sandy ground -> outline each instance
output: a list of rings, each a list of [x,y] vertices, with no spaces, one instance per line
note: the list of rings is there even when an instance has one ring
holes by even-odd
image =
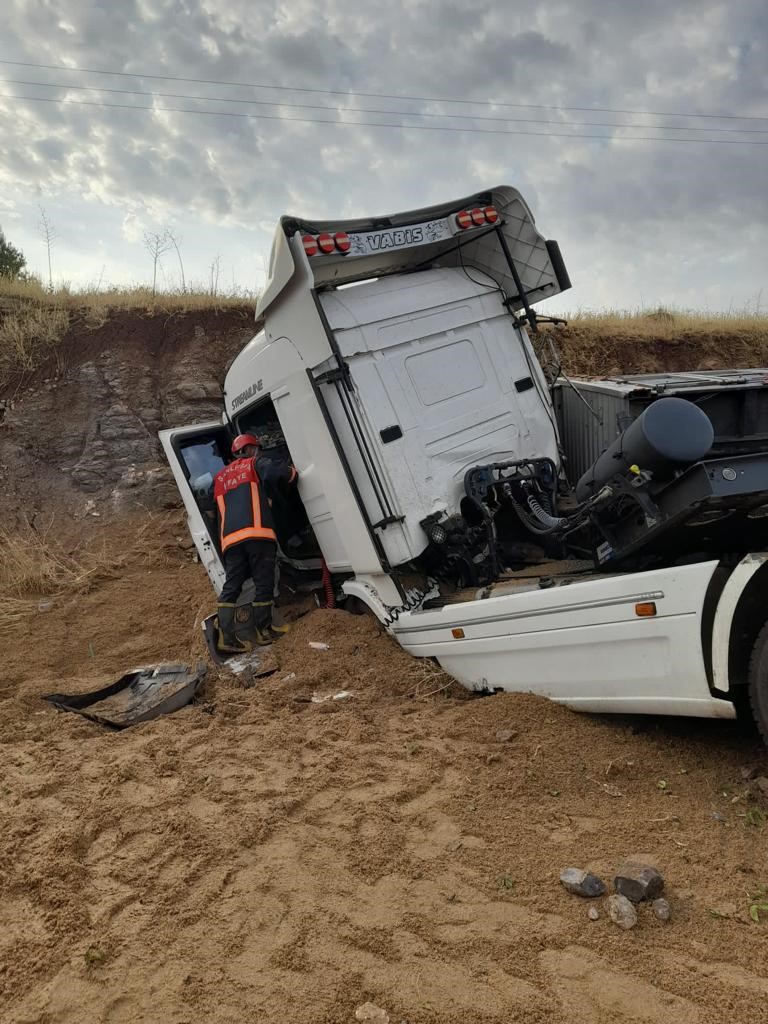
[[[228,674],[210,673],[202,701],[170,717],[117,734],[41,703],[41,692],[86,689],[111,680],[136,664],[202,654],[196,622],[212,605],[207,579],[174,544],[170,518],[127,557],[120,574],[28,618],[5,646],[0,692],[0,1020],[5,1024],[199,1024],[320,1024],[353,1021],[355,1008],[368,1000],[387,1009],[393,1022],[454,1022],[752,1024],[768,1020],[768,919],[756,924],[748,917],[751,898],[768,879],[766,807],[741,770],[756,763],[768,775],[764,752],[752,736],[733,724],[603,719],[577,715],[530,695],[467,699],[429,666],[411,660],[370,619],[321,610],[301,619],[274,649],[278,671],[248,688]],[[563,866],[588,867],[606,876],[627,856],[642,856],[664,872],[674,918],[664,926],[642,905],[638,927],[626,933],[606,920],[589,921],[586,902],[564,892],[557,879]],[[313,705],[307,697],[347,689],[353,697]],[[330,651],[311,651],[309,640],[326,641]],[[500,742],[499,729],[516,733]]]

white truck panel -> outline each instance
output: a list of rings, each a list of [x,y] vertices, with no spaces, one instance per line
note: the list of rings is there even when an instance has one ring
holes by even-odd
[[[427,543],[419,522],[435,511],[458,512],[465,472],[476,464],[544,456],[558,462],[557,439],[552,417],[541,396],[539,370],[526,341],[503,306],[496,286],[478,270],[469,278],[461,269],[445,268],[386,278],[321,294],[321,302],[357,392],[351,397],[367,432],[367,442],[396,513],[404,517],[402,526],[388,527],[380,537],[392,565],[420,555]],[[384,443],[380,432],[396,425],[403,432],[400,438]],[[340,411],[334,408],[333,420],[343,439],[349,430]],[[520,392],[514,382],[527,381]]]
[[[707,588],[718,563],[712,562],[615,576],[447,606],[437,610],[401,614],[392,631],[397,639],[412,655],[435,657],[444,669],[469,688],[535,692],[583,710],[667,713],[733,717],[732,704],[712,698],[708,685],[701,643],[702,611]],[[640,618],[635,611],[635,603],[655,601],[657,616]],[[460,628],[465,636],[456,640],[450,630]]]

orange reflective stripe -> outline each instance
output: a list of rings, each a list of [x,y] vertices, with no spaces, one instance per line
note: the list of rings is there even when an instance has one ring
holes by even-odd
[[[220,495],[216,497],[219,514],[220,536],[220,541],[223,549],[225,547],[224,538],[225,505],[224,497]]]
[[[249,527],[240,530],[228,535],[222,539],[222,551],[233,545],[245,540],[268,540],[275,541],[277,540],[275,532],[270,529],[262,527]]]

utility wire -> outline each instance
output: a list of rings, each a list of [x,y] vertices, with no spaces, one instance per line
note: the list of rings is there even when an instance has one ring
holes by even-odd
[[[386,122],[348,121],[329,119],[286,117],[280,115],[254,114],[231,111],[197,110],[186,108],[143,106],[110,103],[101,101],[75,100],[50,97],[20,96],[16,94],[0,93],[0,97],[9,98],[26,102],[37,102],[153,112],[167,112],[235,118],[250,120],[265,120],[350,127],[391,128],[404,130],[501,135],[519,135],[537,137],[555,137],[575,139],[600,139],[610,141],[631,141],[703,144],[768,146],[768,141],[676,138],[653,136],[615,136],[603,133],[599,134],[530,131],[523,129],[490,129],[428,125],[408,125]]]
[[[293,92],[316,93],[327,95],[358,96],[366,98],[469,105],[487,105],[501,107],[566,111],[631,114],[657,116],[754,120],[768,120],[768,115],[748,115],[636,110],[631,109],[512,103],[493,100],[475,100],[359,92],[352,90],[337,90],[277,85],[269,83],[252,83],[192,78],[137,72],[126,72],[89,68],[76,68],[65,65],[55,65],[18,61],[0,58],[0,64],[49,70],[59,70],[69,72],[182,82],[186,83],[254,88]]]
[[[768,129],[749,129],[652,125],[586,121],[564,121],[532,118],[502,117],[491,117],[472,114],[438,113],[427,113],[378,109],[293,103],[276,100],[271,101],[208,96],[73,85],[13,79],[0,79],[0,84],[11,84],[29,87],[38,87],[152,97],[222,103],[246,104],[260,106],[278,106],[282,108],[324,111],[331,113],[348,112],[358,114],[377,114],[389,116],[472,120],[478,122],[515,123],[554,125],[562,127],[583,127],[594,126],[614,128],[686,132],[700,132],[738,134],[768,134]]]

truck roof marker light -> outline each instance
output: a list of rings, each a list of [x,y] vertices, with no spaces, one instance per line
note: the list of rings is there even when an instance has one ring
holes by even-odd
[[[313,236],[308,234],[302,236],[302,241],[305,252],[307,256],[315,256],[318,252],[318,247],[316,238]]]
[[[351,247],[351,241],[348,234],[346,232],[340,231],[333,236],[336,249],[340,252],[345,253],[349,251]]]
[[[494,206],[486,206],[483,210],[483,212],[485,219],[488,224],[493,224],[499,221],[499,214],[497,210]]]
[[[455,219],[457,226],[462,229],[466,229],[472,226],[472,220],[470,212],[465,209],[457,214]]]
[[[643,602],[635,604],[635,612],[638,617],[651,617],[656,616],[657,610],[655,602]]]
[[[480,226],[486,223],[486,216],[484,210],[480,208],[473,208],[470,212],[470,214],[473,225]]]
[[[455,639],[465,639],[465,633],[463,629],[459,627],[451,629],[452,637]]]
[[[318,235],[316,241],[321,252],[327,254],[331,253],[336,249],[336,244],[332,235],[324,232]]]

